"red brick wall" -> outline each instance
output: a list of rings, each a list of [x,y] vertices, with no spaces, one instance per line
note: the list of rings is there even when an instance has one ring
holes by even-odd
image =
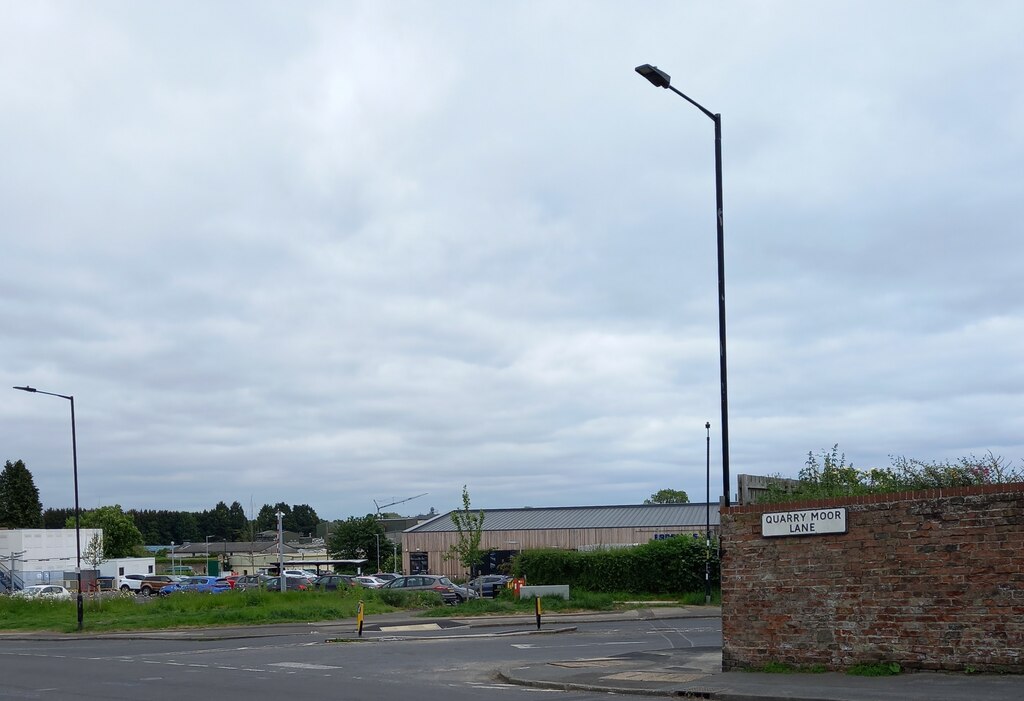
[[[722,589],[723,665],[726,670],[748,668],[771,662],[842,669],[859,663],[897,662],[906,669],[1024,672],[1024,483],[958,488],[786,504],[729,507],[722,513]],[[847,534],[762,538],[760,514],[830,506],[847,506]]]

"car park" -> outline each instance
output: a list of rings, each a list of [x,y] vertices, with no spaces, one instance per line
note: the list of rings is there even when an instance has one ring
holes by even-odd
[[[284,570],[284,575],[287,577],[293,577],[307,579],[315,578],[317,576],[311,573],[304,570],[286,569],[288,570]]]
[[[353,583],[359,586],[373,589],[380,588],[385,582],[372,576],[356,576],[352,578]]]
[[[314,580],[313,585],[314,589],[327,591],[342,590],[353,586],[352,575],[332,574],[330,575],[324,575]]]
[[[507,575],[494,574],[490,575],[483,575],[471,580],[466,586],[478,592],[484,597],[497,597],[511,579]]]
[[[173,583],[177,580],[168,575],[148,575],[141,581],[140,588],[140,593],[146,596],[155,594],[168,585]]]
[[[284,576],[285,588],[288,591],[306,591],[312,589],[312,583],[304,577]],[[263,582],[261,587],[267,591],[281,591],[281,577],[270,577]]]
[[[466,586],[453,583],[452,585],[455,591],[460,604],[465,602],[479,597],[478,592]]]
[[[159,595],[164,596],[181,592],[206,593],[220,593],[230,591],[231,587],[224,579],[211,576],[192,576],[180,582],[169,584],[159,590]]]
[[[11,597],[35,600],[55,600],[66,601],[71,599],[72,595],[70,591],[64,587],[59,585],[31,585],[13,593]]]
[[[260,589],[261,583],[270,578],[265,575],[253,574],[255,575],[242,575],[235,580],[234,588],[235,590],[244,591],[252,589]]]
[[[127,574],[120,577],[118,581],[118,589],[122,592],[126,593],[130,591],[140,593],[143,581],[151,575],[146,574]]]
[[[382,585],[381,590],[414,591],[433,591],[440,594],[445,603],[454,604],[459,603],[459,597],[455,590],[452,582],[446,577],[435,575],[419,574],[421,575],[400,576]]]

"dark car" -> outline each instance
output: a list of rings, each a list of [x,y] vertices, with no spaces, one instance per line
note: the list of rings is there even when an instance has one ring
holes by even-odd
[[[387,582],[379,588],[383,590],[416,591],[434,591],[441,595],[446,604],[457,604],[460,600],[452,582],[446,577],[435,575],[420,574],[420,575],[401,576]]]
[[[484,597],[497,597],[504,588],[511,578],[505,575],[493,574],[495,575],[484,575],[476,578],[467,583],[467,587],[478,592]]]
[[[318,590],[332,591],[337,590],[342,590],[353,586],[352,575],[330,574],[332,575],[324,575],[314,580],[313,587]]]
[[[286,591],[306,591],[312,589],[312,582],[306,578],[286,576],[284,579]],[[281,591],[281,577],[269,577],[260,586],[267,591]]]

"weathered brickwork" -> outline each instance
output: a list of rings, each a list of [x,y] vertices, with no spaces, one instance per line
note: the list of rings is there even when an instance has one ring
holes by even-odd
[[[1024,673],[1024,484],[971,487],[788,504],[731,507],[722,512],[723,668],[740,669],[774,662],[842,669],[859,663],[897,662],[906,669],[1001,671]],[[761,534],[761,513],[829,507],[847,507],[847,534],[764,538]]]

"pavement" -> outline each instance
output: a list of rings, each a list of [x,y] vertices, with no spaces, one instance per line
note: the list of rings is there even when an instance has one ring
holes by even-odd
[[[506,683],[542,688],[636,695],[715,699],[724,701],[1024,701],[1024,676],[919,672],[882,677],[863,677],[837,673],[807,673],[773,674],[721,670],[721,649],[717,647],[675,648],[583,659],[578,658],[497,669],[494,674]],[[365,638],[357,638],[355,620],[240,627],[88,634],[93,638],[222,640],[289,635],[308,636],[323,640],[370,640],[376,635],[419,637],[429,629],[430,637],[484,635],[489,627],[513,628],[501,635],[555,634],[575,629],[574,624],[586,622],[720,618],[719,607],[692,607],[656,607],[604,613],[544,614],[541,631],[535,628],[535,616],[453,617],[449,619],[412,618],[402,613],[368,616],[364,623]],[[0,633],[0,639],[69,639],[79,634],[29,633]]]

